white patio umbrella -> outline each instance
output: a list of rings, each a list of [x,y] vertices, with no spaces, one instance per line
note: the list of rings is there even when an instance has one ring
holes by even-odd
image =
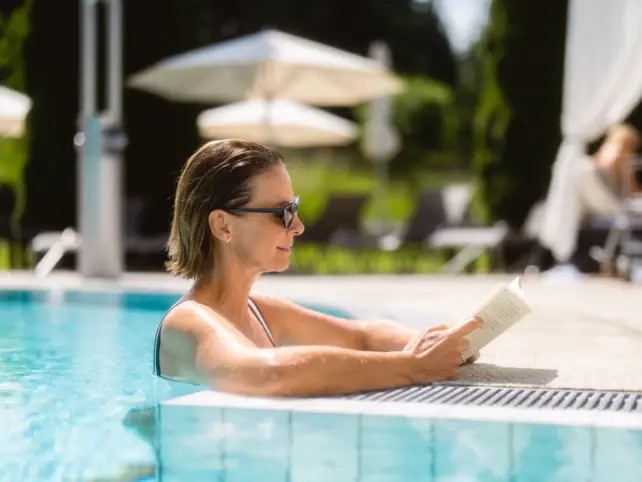
[[[24,120],[30,109],[32,104],[31,98],[21,93],[0,85],[0,138],[5,137],[14,138],[22,136],[24,129]]]
[[[273,30],[265,30],[258,33],[223,42],[169,58],[131,77],[127,85],[151,92],[173,101],[217,103],[255,98],[282,98],[319,106],[342,106],[355,105],[373,98],[396,93],[402,89],[402,81],[376,61],[303,38]]]
[[[203,111],[197,118],[197,124],[201,136],[208,139],[239,138],[277,146],[298,148],[343,145],[352,142],[357,137],[357,127],[351,122],[322,110],[283,99],[270,100],[260,99],[251,99]]]

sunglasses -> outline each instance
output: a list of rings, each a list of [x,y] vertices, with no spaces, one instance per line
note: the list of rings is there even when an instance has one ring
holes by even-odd
[[[278,208],[243,208],[227,209],[228,212],[233,213],[266,213],[274,215],[281,220],[285,229],[290,228],[298,211],[299,203],[299,196],[295,196],[294,201]]]

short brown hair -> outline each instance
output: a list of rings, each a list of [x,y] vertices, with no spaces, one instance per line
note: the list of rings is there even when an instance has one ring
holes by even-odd
[[[169,239],[167,245],[169,260],[166,264],[167,270],[173,274],[189,279],[197,278],[211,269],[213,261],[213,239],[209,229],[208,214],[215,209],[233,209],[246,205],[251,199],[251,180],[256,176],[283,162],[283,158],[280,153],[260,144],[242,140],[226,139],[209,142],[200,147],[187,161],[178,180],[174,202],[173,215]]]

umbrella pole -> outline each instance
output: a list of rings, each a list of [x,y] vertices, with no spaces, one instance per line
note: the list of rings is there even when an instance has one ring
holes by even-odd
[[[276,148],[276,139],[274,139],[274,134],[272,126],[272,113],[274,96],[272,94],[268,94],[265,98],[265,109],[263,123],[264,121],[264,133],[265,145],[271,148]]]
[[[375,186],[374,191],[374,197],[376,205],[377,221],[377,228],[378,234],[382,235],[387,234],[388,216],[387,196],[389,180],[387,162],[378,161],[374,163]]]

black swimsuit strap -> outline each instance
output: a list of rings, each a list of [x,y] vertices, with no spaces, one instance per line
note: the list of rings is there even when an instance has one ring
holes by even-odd
[[[275,340],[267,323],[255,302],[249,298],[249,306],[252,311],[264,329],[273,346],[276,347],[278,346]]]

